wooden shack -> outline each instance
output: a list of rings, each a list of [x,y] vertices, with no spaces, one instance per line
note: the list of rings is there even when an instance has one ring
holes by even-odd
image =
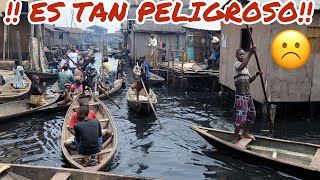
[[[29,53],[29,43],[31,31],[31,25],[28,21],[27,15],[28,13],[28,1],[22,1],[22,11],[20,17],[20,21],[18,25],[8,25],[8,26],[3,23],[3,19],[5,15],[5,9],[7,0],[3,0],[1,3],[0,10],[1,14],[0,15],[0,22],[1,20],[0,27],[0,53],[1,59],[19,59],[19,50],[21,49],[22,60],[24,60],[28,59]],[[16,35],[18,31],[19,35]],[[20,49],[18,46],[19,43]]]
[[[221,27],[220,22],[216,23],[210,23],[199,22],[195,23],[189,23],[182,26],[186,29],[187,38],[186,47],[188,55],[188,60],[195,60],[196,62],[203,63],[204,58],[203,54],[208,46],[210,49],[212,49],[212,45],[211,41],[213,36],[217,36],[220,40],[220,33]]]
[[[275,22],[269,25],[265,25],[260,23],[249,26],[252,31],[252,36],[257,48],[257,53],[261,68],[265,74],[263,76],[266,86],[267,97],[269,102],[313,102],[320,101],[320,49],[320,12],[319,14],[320,4],[317,0],[312,25],[300,25],[296,24],[284,25]],[[287,29],[298,30],[307,36],[311,44],[312,50],[311,54],[306,64],[302,67],[295,70],[287,70],[280,67],[273,61],[271,54],[271,44],[276,35],[284,30],[289,30]],[[233,75],[233,66],[236,61],[235,53],[238,48],[243,48],[248,50],[250,46],[250,41],[245,24],[241,26],[232,24],[221,24],[221,44],[220,67],[219,82],[223,85],[235,91]],[[250,86],[251,93],[254,99],[259,102],[263,102],[264,100],[263,92],[260,80],[256,79]],[[253,74],[258,71],[254,56],[253,55],[248,65],[249,71]]]
[[[136,24],[134,21],[131,28],[128,21],[122,22],[122,31],[124,35],[124,46],[131,51],[130,55],[132,59],[137,59],[143,56],[148,56],[148,52],[155,51],[145,46],[149,43],[150,35],[154,34],[158,44],[156,48],[160,48],[161,42],[166,44],[165,50],[169,50],[169,49],[182,51],[185,47],[186,41],[186,33],[184,29],[181,24],[177,25],[168,23],[169,24],[155,24],[152,19],[147,19],[144,24]],[[130,4],[130,8],[128,14],[128,20],[136,20],[136,11],[139,4],[144,0],[127,0]],[[190,14],[189,7],[189,0],[183,0],[183,5],[181,13],[186,14]],[[175,58],[179,55],[182,53],[174,53],[172,58],[170,53],[166,53],[166,59]]]
[[[69,36],[70,33],[67,31],[63,30],[58,27],[50,25],[45,24],[44,27],[44,46],[48,47],[52,46],[56,46],[66,48],[70,45],[71,45],[69,41],[70,37]]]

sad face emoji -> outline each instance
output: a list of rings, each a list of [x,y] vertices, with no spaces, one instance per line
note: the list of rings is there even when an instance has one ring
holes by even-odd
[[[286,69],[293,70],[291,69],[296,69],[304,65],[307,61],[310,55],[311,49],[310,44],[306,36],[300,32],[296,30],[285,30],[278,34],[274,39],[272,43],[271,49],[271,53],[274,61],[280,66]]]

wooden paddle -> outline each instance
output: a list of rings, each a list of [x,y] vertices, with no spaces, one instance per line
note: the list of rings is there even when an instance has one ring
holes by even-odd
[[[260,79],[264,95],[264,98],[267,109],[267,118],[269,122],[269,127],[271,135],[273,133],[272,128],[272,122],[270,114],[270,109],[268,103],[266,91],[264,82],[262,74],[260,75]],[[251,32],[248,25],[246,25],[247,30],[251,41],[251,44],[254,45],[254,44]],[[261,70],[258,58],[256,51],[254,53],[257,65],[259,71],[261,71]]]
[[[114,102],[103,89],[104,88],[99,87],[102,85],[98,84],[98,86],[97,86],[99,90],[103,92],[103,94],[109,98],[119,109],[121,109],[119,105]],[[87,76],[84,72],[79,66],[79,65],[72,60],[67,54],[65,54],[68,59],[75,64],[78,69]]]
[[[141,77],[140,76],[140,80],[142,84],[148,99],[150,105],[155,115],[157,120],[159,123],[161,130],[162,128],[162,124],[156,112],[152,103],[150,99],[149,94],[146,89],[145,85]]]

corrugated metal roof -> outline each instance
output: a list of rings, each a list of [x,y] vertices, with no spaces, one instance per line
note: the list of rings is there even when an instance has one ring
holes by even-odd
[[[77,28],[65,27],[54,27],[65,31],[67,31],[71,33],[82,33],[82,29],[81,28]]]
[[[146,20],[144,24],[140,25],[138,24],[134,24],[133,29],[133,31],[138,32],[147,32],[170,33],[174,33],[185,32],[185,31],[181,24],[177,25],[171,23],[165,24],[157,24],[155,23],[151,20]]]
[[[183,27],[188,28],[202,30],[216,31],[220,31],[221,29],[221,23],[219,22],[196,22],[192,23],[184,24]]]

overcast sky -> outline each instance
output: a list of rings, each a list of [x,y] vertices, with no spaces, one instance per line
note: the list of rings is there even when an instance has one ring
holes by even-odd
[[[69,10],[65,11],[62,12],[62,17],[61,17],[59,22],[55,24],[58,26],[66,26],[70,27],[71,25],[72,16],[72,12],[71,8]],[[109,22],[103,23],[97,22],[96,25],[99,25],[109,29],[109,32],[113,32],[119,29],[120,29],[120,23],[107,23]],[[111,8],[112,4],[113,1],[111,0],[90,0],[95,3],[100,2],[104,2],[108,1],[108,3],[105,3],[105,7],[107,8]],[[72,26],[73,27],[77,26],[76,27],[84,29],[85,28],[95,24],[90,24],[86,22],[85,22],[81,25],[76,25],[73,21]],[[67,7],[71,7],[71,3],[76,2],[80,0],[65,0],[65,3],[70,3],[70,5]],[[90,14],[90,12],[84,12],[83,16],[84,16],[88,17]],[[229,0],[220,0],[220,1],[222,5],[223,4]],[[208,2],[212,2],[219,1],[219,0],[207,0]],[[46,0],[49,2],[54,2],[57,0]]]

